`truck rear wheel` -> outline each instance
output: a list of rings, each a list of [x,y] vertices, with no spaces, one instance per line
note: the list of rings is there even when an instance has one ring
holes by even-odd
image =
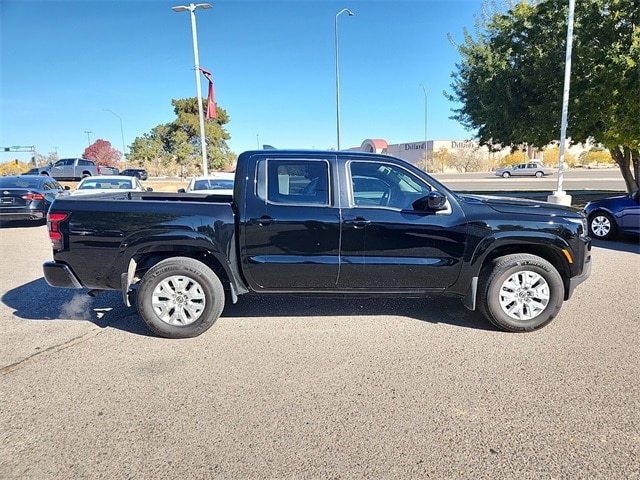
[[[190,338],[200,335],[212,326],[219,317],[224,307],[224,290],[221,282],[214,272],[202,262],[186,257],[176,257],[161,261],[146,272],[141,281],[137,293],[137,304],[140,315],[150,330],[161,337],[170,338]]]
[[[531,254],[513,254],[497,258],[481,277],[478,292],[478,309],[489,321],[502,330],[513,332],[523,332],[536,330],[550,323],[560,310],[564,297],[564,288],[561,276],[552,264],[541,258]]]

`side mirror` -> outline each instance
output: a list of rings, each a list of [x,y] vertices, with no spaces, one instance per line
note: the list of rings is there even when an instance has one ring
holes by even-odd
[[[64,188],[64,190],[70,190],[70,187],[67,185],[65,185]]]
[[[148,192],[153,192],[153,188],[151,187],[147,187],[146,190]]]
[[[428,195],[424,196],[413,202],[412,207],[413,205],[414,210],[425,211],[437,211],[442,210],[446,208],[446,196],[437,191],[431,191]]]
[[[183,188],[181,188],[176,192],[181,193],[186,193],[186,190]]]

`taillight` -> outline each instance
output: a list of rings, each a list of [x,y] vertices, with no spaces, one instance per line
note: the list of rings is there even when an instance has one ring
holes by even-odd
[[[97,174],[100,175],[101,175],[101,169],[100,165],[97,165],[96,168]]]
[[[57,212],[53,213],[49,213],[47,216],[47,222],[49,234],[50,239],[54,250],[61,250],[63,246],[62,243],[63,237],[61,232],[59,226],[61,222],[68,218],[69,214],[65,213],[60,213]]]
[[[39,193],[28,193],[30,194],[23,195],[21,198],[25,200],[43,200],[45,199],[44,195],[43,195]]]

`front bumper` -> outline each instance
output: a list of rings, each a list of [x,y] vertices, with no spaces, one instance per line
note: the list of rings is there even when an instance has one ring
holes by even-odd
[[[69,267],[65,264],[60,263],[53,261],[48,261],[43,264],[44,277],[48,284],[53,287],[79,289],[84,288],[79,280]]]
[[[591,242],[588,238],[585,242],[585,255],[583,264],[582,273],[576,276],[569,279],[569,281],[565,300],[568,300],[572,295],[577,286],[584,282],[590,275],[592,266],[591,247]]]

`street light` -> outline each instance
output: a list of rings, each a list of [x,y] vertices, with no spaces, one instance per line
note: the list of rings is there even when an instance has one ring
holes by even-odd
[[[123,149],[122,151],[124,163],[124,164],[126,168],[126,159],[125,142],[124,138],[123,129],[122,118],[117,114],[111,110],[109,109],[102,109],[112,114],[118,118],[120,123],[121,137]]]
[[[90,134],[93,132],[89,131],[85,131],[83,132],[87,134],[88,142],[89,147],[91,144],[90,138]]]
[[[190,11],[194,55],[197,96],[200,130],[203,175],[207,176],[208,172],[207,157],[205,131],[201,87],[197,37],[197,33],[195,11],[197,9],[209,9],[213,7],[208,3],[194,4],[192,3],[188,6],[175,6],[171,8],[176,12]]]
[[[563,189],[563,177],[566,137],[570,84],[573,35],[575,0],[569,0],[569,5],[567,21],[567,29],[565,59],[565,68],[561,120],[561,127],[557,190],[553,194],[548,196],[547,201],[554,203],[566,205],[571,205],[571,196],[566,193]]]
[[[336,101],[337,133],[337,150],[340,151],[340,137],[341,133],[340,126],[340,93],[339,70],[339,51],[338,44],[339,46],[338,35],[338,18],[341,14],[346,12],[350,16],[354,16],[354,14],[350,9],[344,8],[338,12],[335,17],[335,46],[336,56],[335,54],[336,62]]]
[[[422,83],[418,85],[423,88],[422,89],[424,94],[425,102],[425,118],[424,122],[425,128],[424,127],[425,133],[425,172],[428,172],[428,153],[427,132],[427,95],[426,90],[423,84]]]

